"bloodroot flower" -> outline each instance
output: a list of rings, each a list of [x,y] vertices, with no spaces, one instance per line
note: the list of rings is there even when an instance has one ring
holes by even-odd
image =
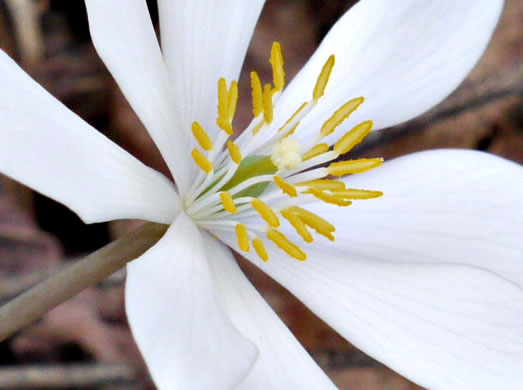
[[[243,275],[229,247],[273,277],[351,343],[421,386],[449,389],[516,388],[523,378],[523,269],[522,248],[523,171],[519,165],[484,153],[461,150],[439,150],[413,154],[383,163],[380,158],[339,160],[370,132],[411,119],[438,103],[463,80],[485,48],[502,10],[501,0],[361,0],[337,22],[310,60],[286,89],[282,48],[275,42],[270,57],[273,70],[273,82],[264,86],[255,72],[251,73],[253,120],[234,140],[232,123],[238,97],[237,79],[263,0],[159,0],[161,50],[144,0],[86,0],[89,22],[95,47],[160,150],[176,183],[146,166],[73,114],[33,81],[5,54],[0,61],[0,171],[71,208],[87,223],[132,218],[170,225],[158,244],[127,266],[126,307],[130,326],[156,385],[162,389],[334,389],[333,385]]]

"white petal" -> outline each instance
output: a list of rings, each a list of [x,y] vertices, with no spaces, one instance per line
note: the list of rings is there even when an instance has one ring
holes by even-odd
[[[422,386],[437,389],[467,389],[490,388],[500,385],[505,389],[516,389],[520,384],[523,367],[523,290],[510,282],[482,269],[449,264],[391,264],[352,257],[348,254],[328,252],[311,247],[307,250],[308,259],[302,263],[288,257],[268,244],[269,261],[265,264],[250,253],[247,257],[288,289],[345,338],[371,356]]]
[[[238,332],[222,308],[214,289],[214,283],[200,233],[190,218],[181,213],[161,240],[152,248],[138,259],[127,265],[126,310],[131,329],[156,385],[160,389],[228,389],[234,387],[244,379],[258,356],[256,347]]]
[[[133,108],[147,129],[160,151],[175,179],[180,190],[188,189],[191,179],[186,168],[189,164],[194,164],[190,159],[190,128],[181,128],[176,105],[174,101],[167,71],[152,24],[145,0],[86,0],[90,31],[95,48]]]
[[[220,297],[231,320],[243,335],[256,343],[260,352],[259,358],[250,373],[239,388],[247,390],[264,389],[335,389],[335,387],[295,338],[289,330],[260,295],[245,276],[234,259],[229,249],[207,234],[204,238],[208,254],[212,253],[213,259],[210,263]]]
[[[437,150],[417,153],[395,159],[372,171],[346,178],[347,187],[379,190],[385,194],[380,198],[366,201],[356,201],[348,208],[341,211],[338,207],[317,203],[308,208],[327,219],[337,227],[336,238],[336,248],[345,251],[355,257],[402,263],[422,262],[427,263],[454,263],[484,268],[514,282],[523,288],[523,169],[520,165],[486,153],[462,150]]]
[[[133,218],[165,223],[170,223],[181,208],[180,200],[171,183],[162,175],[147,167],[82,120],[48,93],[25,73],[4,52],[0,52],[0,172],[67,206],[81,217],[84,222],[100,222],[114,219]]]
[[[315,81],[324,63],[330,55],[335,54],[336,63],[324,96],[317,107],[302,123],[301,129],[295,133],[298,137],[317,132],[323,122],[341,105],[352,98],[362,96],[366,99],[344,128],[369,119],[374,121],[374,128],[379,129],[401,123],[419,115],[438,103],[451,93],[467,75],[483,53],[498,20],[503,6],[503,0],[408,0],[397,2],[386,0],[361,0],[346,13],[331,30],[310,60],[284,93],[277,106],[278,123],[300,106],[303,101],[311,97]],[[331,139],[343,134],[334,134]]]
[[[308,207],[336,225],[336,243],[328,243],[320,237],[311,245],[300,244],[309,256],[305,262],[296,262],[268,243],[269,261],[265,264],[250,252],[247,257],[288,289],[343,336],[367,353],[410,379],[430,388],[459,389],[496,388],[519,389],[523,367],[523,291],[522,286],[523,252],[521,241],[523,186],[523,169],[518,165],[481,152],[441,150],[415,154],[386,163],[382,168],[346,179],[350,187],[384,190],[383,198],[356,202],[346,210],[314,204]],[[235,245],[235,235],[220,235],[228,244]],[[290,232],[286,233],[296,242],[300,241]]]
[[[210,135],[219,131],[216,125],[217,105],[217,85],[219,77],[224,77],[228,83],[239,78],[239,73],[256,23],[265,0],[228,0],[222,1],[158,0],[162,47],[170,73],[172,85],[176,89],[182,116],[181,125],[188,130],[193,121],[198,121]]]

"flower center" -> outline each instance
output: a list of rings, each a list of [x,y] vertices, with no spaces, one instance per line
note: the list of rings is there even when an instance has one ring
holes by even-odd
[[[238,84],[234,80],[228,88],[225,78],[218,81],[218,114],[216,124],[221,130],[213,141],[198,122],[193,123],[192,132],[200,148],[194,148],[190,154],[200,171],[184,200],[186,211],[200,227],[217,234],[221,231],[235,233],[240,251],[250,252],[251,246],[263,261],[267,261],[269,257],[262,237],[267,238],[291,257],[298,260],[306,260],[306,253],[279,230],[282,217],[307,244],[314,240],[310,230],[334,242],[335,227],[323,218],[299,206],[319,200],[336,206],[349,206],[353,200],[378,198],[382,192],[348,188],[343,181],[328,178],[360,173],[379,166],[382,162],[381,158],[362,159],[332,162],[362,141],[372,128],[372,121],[366,121],[357,125],[340,138],[332,148],[321,140],[329,135],[364,102],[362,97],[352,99],[340,107],[323,125],[317,137],[305,143],[301,143],[292,136],[299,126],[300,122],[314,107],[323,95],[334,64],[334,56],[329,57],[322,69],[314,87],[312,99],[304,103],[274,134],[270,135],[269,130],[273,129],[273,109],[284,88],[285,78],[280,43],[274,42],[270,60],[273,71],[273,85],[267,83],[263,88],[256,72],[251,73],[253,121],[234,141],[230,139],[233,133],[232,123],[238,99]]]

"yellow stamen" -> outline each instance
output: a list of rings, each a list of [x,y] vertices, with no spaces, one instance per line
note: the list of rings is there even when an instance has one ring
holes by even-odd
[[[362,159],[337,162],[330,164],[328,168],[328,173],[331,175],[340,177],[348,174],[361,173],[374,168],[380,166],[384,159],[381,158],[374,158],[370,159]]]
[[[246,252],[249,252],[250,248],[249,243],[249,239],[246,226],[243,224],[237,224],[235,228],[236,234],[237,235],[238,245],[240,249]]]
[[[336,230],[334,226],[324,219],[313,213],[307,210],[297,206],[293,206],[288,209],[294,213],[294,214],[298,215],[303,222],[315,230],[320,229],[324,231],[333,232]]]
[[[329,145],[325,143],[320,143],[322,144],[318,144],[313,147],[308,151],[302,155],[302,161],[305,161],[324,153],[328,152],[329,150]]]
[[[280,131],[284,130],[292,120],[294,120],[297,115],[304,109],[307,104],[308,103],[303,103],[295,112],[285,123],[279,130]],[[299,124],[297,124],[293,127],[295,127]]]
[[[223,206],[225,210],[232,214],[236,213],[237,209],[233,199],[229,192],[225,191],[224,191],[220,193],[220,198]]]
[[[274,176],[274,181],[277,186],[285,193],[292,197],[296,197],[298,194],[296,188],[290,184],[285,181],[285,180],[278,176]]]
[[[341,181],[326,179],[315,179],[317,180],[313,180],[297,184],[296,186],[306,186],[315,188],[318,190],[334,190],[338,191],[346,189],[345,188],[345,184]]]
[[[225,121],[228,116],[228,94],[226,82],[225,78],[221,77],[218,81],[218,107],[217,105],[218,113],[218,118]]]
[[[263,105],[264,121],[268,124],[272,123],[273,117],[272,91],[271,86],[270,84],[266,84],[264,87],[263,94]]]
[[[339,108],[323,125],[321,131],[321,136],[325,137],[332,133],[343,121],[349,117],[352,112],[354,112],[363,102],[365,98],[362,97],[352,99]]]
[[[253,135],[255,135],[266,125],[264,121],[261,121],[253,130]]]
[[[242,159],[242,155],[240,151],[240,149],[233,141],[229,140],[227,144],[229,154],[234,162],[234,163],[239,164]]]
[[[308,230],[304,222],[296,215],[290,210],[285,209],[280,212],[283,217],[294,227],[296,231],[304,240],[304,241],[309,243],[313,241],[313,237]]]
[[[192,157],[195,162],[204,172],[208,174],[209,173],[213,170],[213,166],[212,163],[197,149],[195,147],[191,153]]]
[[[197,121],[195,121],[192,125],[192,131],[195,138],[199,144],[201,148],[207,151],[209,151],[213,149],[213,145],[211,140],[207,133],[205,131]]]
[[[229,118],[230,114],[229,107],[229,95],[225,78],[221,77],[218,82],[218,115],[216,123],[223,130],[229,135],[233,135],[233,131],[231,121]],[[233,115],[234,114],[235,106],[232,110]],[[234,101],[233,96],[231,96],[231,100]],[[231,84],[231,90],[233,87]]]
[[[274,229],[267,229],[267,238],[274,242],[278,247],[284,251],[290,256],[298,260],[302,261],[306,260],[306,254],[297,246],[286,238],[284,234]]]
[[[380,191],[375,191],[360,189],[347,189],[345,190],[335,191],[334,194],[345,199],[371,199],[380,197],[384,194]]]
[[[272,46],[270,62],[272,66],[273,72],[273,77],[274,87],[275,91],[280,92],[283,90],[285,83],[285,79],[284,64],[282,52],[281,47],[279,42],[274,42]]]
[[[256,237],[252,240],[252,244],[256,252],[260,258],[264,261],[268,261],[268,255],[264,245],[261,239],[257,237]]]
[[[250,74],[251,78],[252,98],[253,109],[253,113],[254,117],[258,117],[263,111],[263,107],[262,88],[260,80],[256,72],[251,72]]]
[[[318,78],[313,92],[313,98],[316,100],[320,99],[323,95],[331,73],[333,67],[335,62],[335,58],[332,54],[328,59],[324,65]]]
[[[372,121],[366,121],[359,124],[352,129],[347,133],[336,143],[334,147],[334,151],[339,155],[346,153],[352,149],[356,145],[360,143],[370,132],[373,124]]]
[[[252,207],[256,210],[269,226],[276,228],[280,226],[280,222],[277,216],[272,209],[259,199],[254,199],[251,203]]]
[[[327,193],[323,191],[318,190],[314,188],[310,188],[307,190],[303,192],[307,193],[311,194],[317,198],[327,203],[345,207],[345,206],[349,206],[353,203],[352,202],[348,200],[346,200],[342,197],[338,196],[334,192],[332,195]]]
[[[229,122],[233,122],[232,121],[234,117],[237,105],[239,95],[238,88],[238,84],[236,81],[232,81],[231,86],[228,93],[228,114],[227,118]]]

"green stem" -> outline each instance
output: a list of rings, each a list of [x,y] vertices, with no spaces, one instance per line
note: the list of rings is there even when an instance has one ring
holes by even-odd
[[[50,310],[77,294],[86,288],[98,282],[124,266],[130,261],[137,258],[156,243],[163,235],[167,229],[166,225],[148,223],[128,235],[113,242],[48,278],[12,300],[0,308],[0,341],[4,340],[15,332],[33,323]]]

